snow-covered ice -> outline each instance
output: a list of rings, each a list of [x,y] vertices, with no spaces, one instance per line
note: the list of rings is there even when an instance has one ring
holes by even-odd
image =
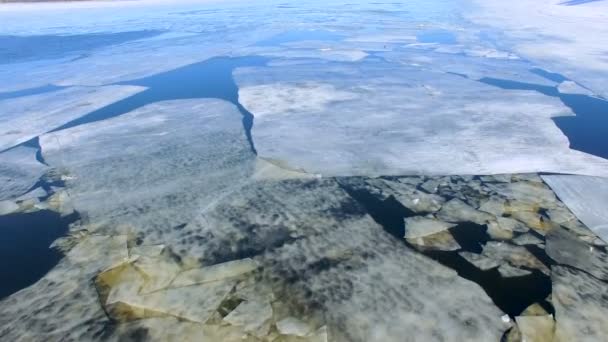
[[[608,176],[608,161],[600,158],[570,149],[568,140],[551,119],[574,114],[558,100],[535,92],[499,89],[454,75],[381,62],[365,62],[358,64],[310,61],[296,65],[240,68],[233,72],[239,87],[239,101],[256,117],[252,134],[259,156],[285,162],[291,169],[329,175],[406,174],[478,174],[536,172],[556,172]]]
[[[545,66],[545,68],[562,74],[592,90],[603,97],[608,97],[608,32],[608,3],[604,1],[583,1],[577,4],[554,0],[522,0],[507,2],[500,0],[476,0],[474,10],[466,14],[472,21],[503,31],[501,37],[508,46],[523,56]]]

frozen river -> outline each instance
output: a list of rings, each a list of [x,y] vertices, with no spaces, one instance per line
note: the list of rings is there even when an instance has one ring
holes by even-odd
[[[169,4],[163,1],[0,4],[0,269],[6,276],[0,286],[0,340],[405,341],[598,341],[608,334],[607,267],[608,206],[608,49],[608,4],[604,1],[503,1],[447,0],[379,2],[313,1],[265,1],[257,2],[192,0]]]

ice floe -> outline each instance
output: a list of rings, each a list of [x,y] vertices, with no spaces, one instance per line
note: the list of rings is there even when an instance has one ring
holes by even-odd
[[[228,193],[253,172],[254,160],[241,123],[241,115],[235,106],[224,101],[207,99],[162,102],[150,105],[118,117],[47,134],[40,137],[42,153],[46,161],[68,177],[66,184],[72,204],[98,229],[116,234],[129,232],[141,237],[143,244],[163,244],[162,234],[176,234],[185,237],[205,222],[199,215],[204,208]]]
[[[557,195],[582,222],[599,236],[606,241],[608,240],[608,214],[606,210],[606,203],[608,203],[608,179],[597,177],[587,177],[571,175],[543,175],[542,177]]]
[[[569,109],[555,99],[534,92],[500,90],[454,75],[424,71],[411,67],[397,67],[392,63],[368,62],[356,65],[310,61],[294,65],[238,69],[233,73],[239,86],[239,101],[256,117],[252,133],[259,156],[283,161],[291,168],[326,175],[393,174],[477,174],[542,171],[602,175],[608,175],[608,161],[570,149],[568,140],[551,119],[558,116],[573,115]]]
[[[4,150],[29,140],[44,133],[48,132],[97,109],[142,91],[146,88],[134,86],[106,86],[104,87],[75,87],[48,93],[33,95],[0,101],[0,119],[3,123],[0,129],[0,150]]]

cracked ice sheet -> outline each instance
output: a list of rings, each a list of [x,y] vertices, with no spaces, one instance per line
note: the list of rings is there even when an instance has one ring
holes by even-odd
[[[607,210],[608,202],[608,178],[579,176],[571,175],[545,175],[541,177],[551,188],[565,205],[588,227],[605,241],[608,241],[608,214]]]
[[[322,316],[330,329],[331,341],[383,341],[404,340],[438,340],[497,341],[508,327],[499,319],[503,314],[478,285],[458,276],[455,272],[407,247],[403,242],[384,231],[353,198],[346,193],[335,179],[264,181],[250,184],[231,194],[206,213],[209,239],[201,239],[203,258],[211,263],[218,262],[215,258],[230,260],[244,253],[253,254],[263,273],[257,280],[273,288],[278,298],[288,298],[297,308],[315,317]],[[391,312],[391,319],[387,319],[386,312]]]
[[[145,88],[136,86],[107,86],[103,87],[74,87],[58,91],[3,100],[0,103],[0,150],[4,150],[27,141],[39,135],[50,131],[100,108],[145,90]]]
[[[36,156],[38,150],[36,148],[24,146],[20,146],[13,149],[0,153],[0,200],[13,199],[25,193],[34,186],[47,169],[45,165],[37,161]]]
[[[57,168],[70,177],[66,184],[73,205],[87,220],[89,228],[113,234],[129,232],[141,239],[140,243],[149,244],[164,243],[164,238],[184,236],[204,223],[199,213],[236,187],[253,173],[254,158],[242,127],[242,116],[235,106],[225,101],[211,99],[158,102],[117,117],[74,127],[41,136],[40,141],[43,156],[49,165]],[[187,250],[192,254],[196,254],[196,250]]]
[[[608,175],[608,160],[569,149],[569,141],[552,121],[552,117],[574,115],[558,100],[530,91],[504,91],[454,75],[425,71],[406,66],[375,62],[351,64],[312,62],[282,66],[237,69],[234,73],[239,89],[239,101],[256,117],[252,133],[259,156],[285,162],[292,169],[327,175],[412,174],[473,174],[555,172],[595,175]]]
[[[608,27],[608,1],[593,1],[577,5],[569,6],[558,0],[524,0],[509,2],[498,0],[475,0],[477,8],[466,15],[475,22],[492,27],[504,32],[503,40],[519,54],[564,75],[578,82],[604,97],[608,97]]]
[[[460,54],[452,54],[442,53],[435,51],[427,51],[419,49],[408,49],[404,51],[393,51],[378,53],[377,55],[382,57],[391,62],[395,62],[423,69],[463,75],[474,80],[479,80],[486,77],[509,80],[539,85],[550,86],[556,86],[556,82],[549,80],[534,73],[529,71],[536,66],[524,60],[508,60],[493,58],[468,56]]]

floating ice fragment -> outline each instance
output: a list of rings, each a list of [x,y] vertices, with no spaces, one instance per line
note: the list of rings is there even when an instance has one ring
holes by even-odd
[[[174,288],[167,288],[146,294],[139,290],[147,281],[146,277],[129,262],[126,262],[102,273],[97,277],[96,282],[99,288],[102,302],[106,310],[113,318],[121,321],[169,315],[194,322],[205,323],[215,311],[234,286],[234,282],[215,282],[208,284]],[[107,295],[103,295],[107,290]]]
[[[461,256],[481,270],[484,271],[494,268],[498,267],[500,265],[500,261],[487,257],[483,255],[464,251],[459,253]]]
[[[291,335],[300,337],[304,337],[310,333],[312,328],[306,323],[296,318],[292,317],[287,317],[277,322],[276,325],[279,332],[283,335]]]
[[[550,272],[549,268],[545,265],[524,247],[500,242],[490,241],[484,246],[482,254],[487,257],[501,262],[504,269],[505,273],[518,273],[518,272],[506,264],[507,263],[517,267],[523,267],[531,269],[536,269],[548,275]],[[522,269],[520,273],[524,273]],[[526,273],[530,273],[527,270]]]
[[[428,218],[421,216],[413,216],[405,219],[405,239],[413,239],[430,235],[446,230],[452,227],[456,226],[456,224],[446,222],[438,220],[434,218]]]
[[[434,250],[447,251],[453,251],[461,249],[461,247],[456,240],[452,234],[449,231],[445,230],[434,234],[416,238],[408,239],[407,240],[412,246],[419,250],[424,251]]]
[[[462,201],[458,199],[452,199],[443,205],[437,216],[439,219],[450,222],[473,222],[482,225],[487,223],[495,217],[491,215],[475,209]]]
[[[531,274],[530,270],[523,269],[509,265],[510,264],[503,264],[498,267],[498,270],[501,276],[505,278],[519,277],[524,276]]]
[[[180,273],[170,285],[174,287],[187,286],[195,284],[199,284],[237,277],[237,276],[254,271],[259,266],[256,262],[249,258],[237,260],[200,268],[194,268]]]
[[[270,303],[254,301],[245,301],[240,304],[229,314],[222,319],[226,322],[236,326],[243,326],[245,332],[251,332],[258,336],[265,336],[268,332],[273,314],[273,311]]]
[[[537,245],[542,244],[545,242],[536,236],[530,233],[526,233],[521,235],[520,235],[513,239],[513,243],[517,244],[518,245]]]

